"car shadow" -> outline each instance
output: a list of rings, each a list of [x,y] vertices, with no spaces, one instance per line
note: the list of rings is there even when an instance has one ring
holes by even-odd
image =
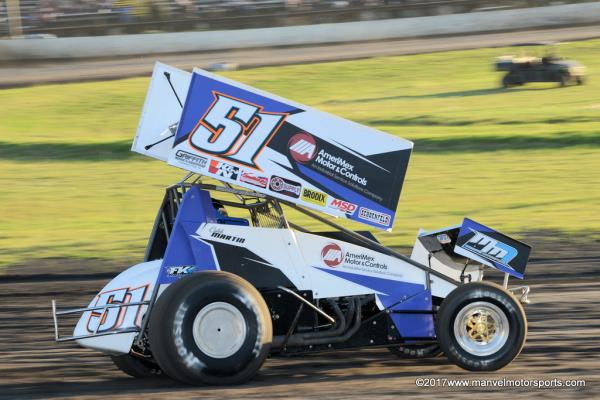
[[[508,93],[511,91],[545,91],[559,88],[559,86],[527,86],[513,87],[508,89],[498,86],[499,87],[490,88],[466,90],[435,93],[419,95],[400,95],[364,98],[345,100],[331,100],[322,102],[321,104],[332,105],[340,104],[365,103],[384,101],[397,100],[423,99],[442,98],[484,96]]]
[[[102,369],[102,362],[95,366],[89,365],[77,371],[76,375],[58,370],[56,374],[71,378],[77,377],[78,381],[62,382],[58,385],[56,381],[37,383],[0,385],[0,398],[7,394],[14,398],[46,399],[56,397],[118,394],[122,396],[159,395],[163,393],[173,394],[200,390],[203,396],[212,397],[230,397],[241,398],[256,397],[267,389],[271,392],[279,390],[288,393],[294,393],[293,386],[310,384],[328,385],[335,389],[339,383],[362,380],[387,379],[402,377],[414,378],[423,376],[422,368],[444,370],[451,364],[445,357],[417,360],[405,360],[397,358],[382,348],[361,351],[343,351],[309,355],[274,358],[267,361],[259,373],[251,381],[241,385],[221,386],[192,386],[175,381],[164,375],[150,378],[131,378],[124,375],[108,376],[103,374],[101,378],[94,378],[94,371],[98,368]],[[353,373],[338,373],[350,367]]]

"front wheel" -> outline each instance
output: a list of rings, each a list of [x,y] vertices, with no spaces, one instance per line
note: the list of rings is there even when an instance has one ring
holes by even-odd
[[[163,371],[172,378],[190,384],[201,384],[218,385],[242,383],[252,378],[262,365],[269,353],[272,340],[272,324],[268,308],[260,293],[248,282],[238,276],[229,273],[217,271],[205,271],[188,276],[170,285],[159,298],[151,314],[149,322],[149,337],[152,354]]]
[[[109,356],[117,368],[128,375],[137,378],[146,378],[160,375],[161,372],[158,366],[148,361],[137,358],[129,354],[123,354],[125,355]]]
[[[438,313],[436,328],[439,343],[442,350],[453,363],[465,369],[475,371],[490,371],[497,370],[505,366],[518,356],[525,342],[527,333],[527,322],[523,308],[513,295],[500,286],[491,283],[477,282],[463,285],[451,292],[443,302]]]

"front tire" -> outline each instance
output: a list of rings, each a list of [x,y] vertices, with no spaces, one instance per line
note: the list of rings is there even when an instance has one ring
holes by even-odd
[[[450,293],[443,302],[438,313],[436,331],[441,349],[452,362],[465,369],[475,371],[492,371],[497,370],[505,366],[518,356],[524,345],[527,333],[527,322],[523,308],[513,295],[500,286],[485,282],[463,284]]]
[[[238,276],[229,273],[217,271],[205,271],[188,276],[170,285],[159,298],[150,316],[149,327],[150,348],[154,357],[164,372],[172,378],[186,383],[215,385],[238,384],[251,379],[258,371],[269,354],[272,340],[272,324],[268,308],[260,293],[248,282]]]
[[[113,356],[109,356],[117,368],[126,374],[135,378],[146,378],[160,375],[161,371],[155,364],[135,357],[129,354],[122,354],[124,355]]]

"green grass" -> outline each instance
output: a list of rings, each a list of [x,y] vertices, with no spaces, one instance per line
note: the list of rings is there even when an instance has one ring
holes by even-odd
[[[227,73],[228,77],[414,141],[415,149],[404,188],[393,233],[378,233],[378,237],[387,245],[410,245],[419,227],[434,228],[457,223],[466,215],[509,234],[550,231],[562,236],[598,239],[600,232],[600,40],[561,45],[561,52],[588,65],[589,85],[556,89],[554,84],[537,84],[509,90],[498,89],[501,75],[492,71],[493,58],[509,51],[502,48],[247,70]],[[182,176],[182,171],[129,152],[149,80],[140,78],[107,82],[52,85],[0,91],[0,266],[49,257],[124,259],[140,259],[164,187]]]

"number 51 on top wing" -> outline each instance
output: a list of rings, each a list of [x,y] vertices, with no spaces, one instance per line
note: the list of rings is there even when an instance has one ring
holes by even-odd
[[[311,108],[254,88],[214,75],[202,70],[194,69],[180,119],[167,163],[187,170],[251,189],[284,200],[305,206],[332,215],[350,219],[385,230],[391,229],[402,186],[413,146],[411,142]]]

